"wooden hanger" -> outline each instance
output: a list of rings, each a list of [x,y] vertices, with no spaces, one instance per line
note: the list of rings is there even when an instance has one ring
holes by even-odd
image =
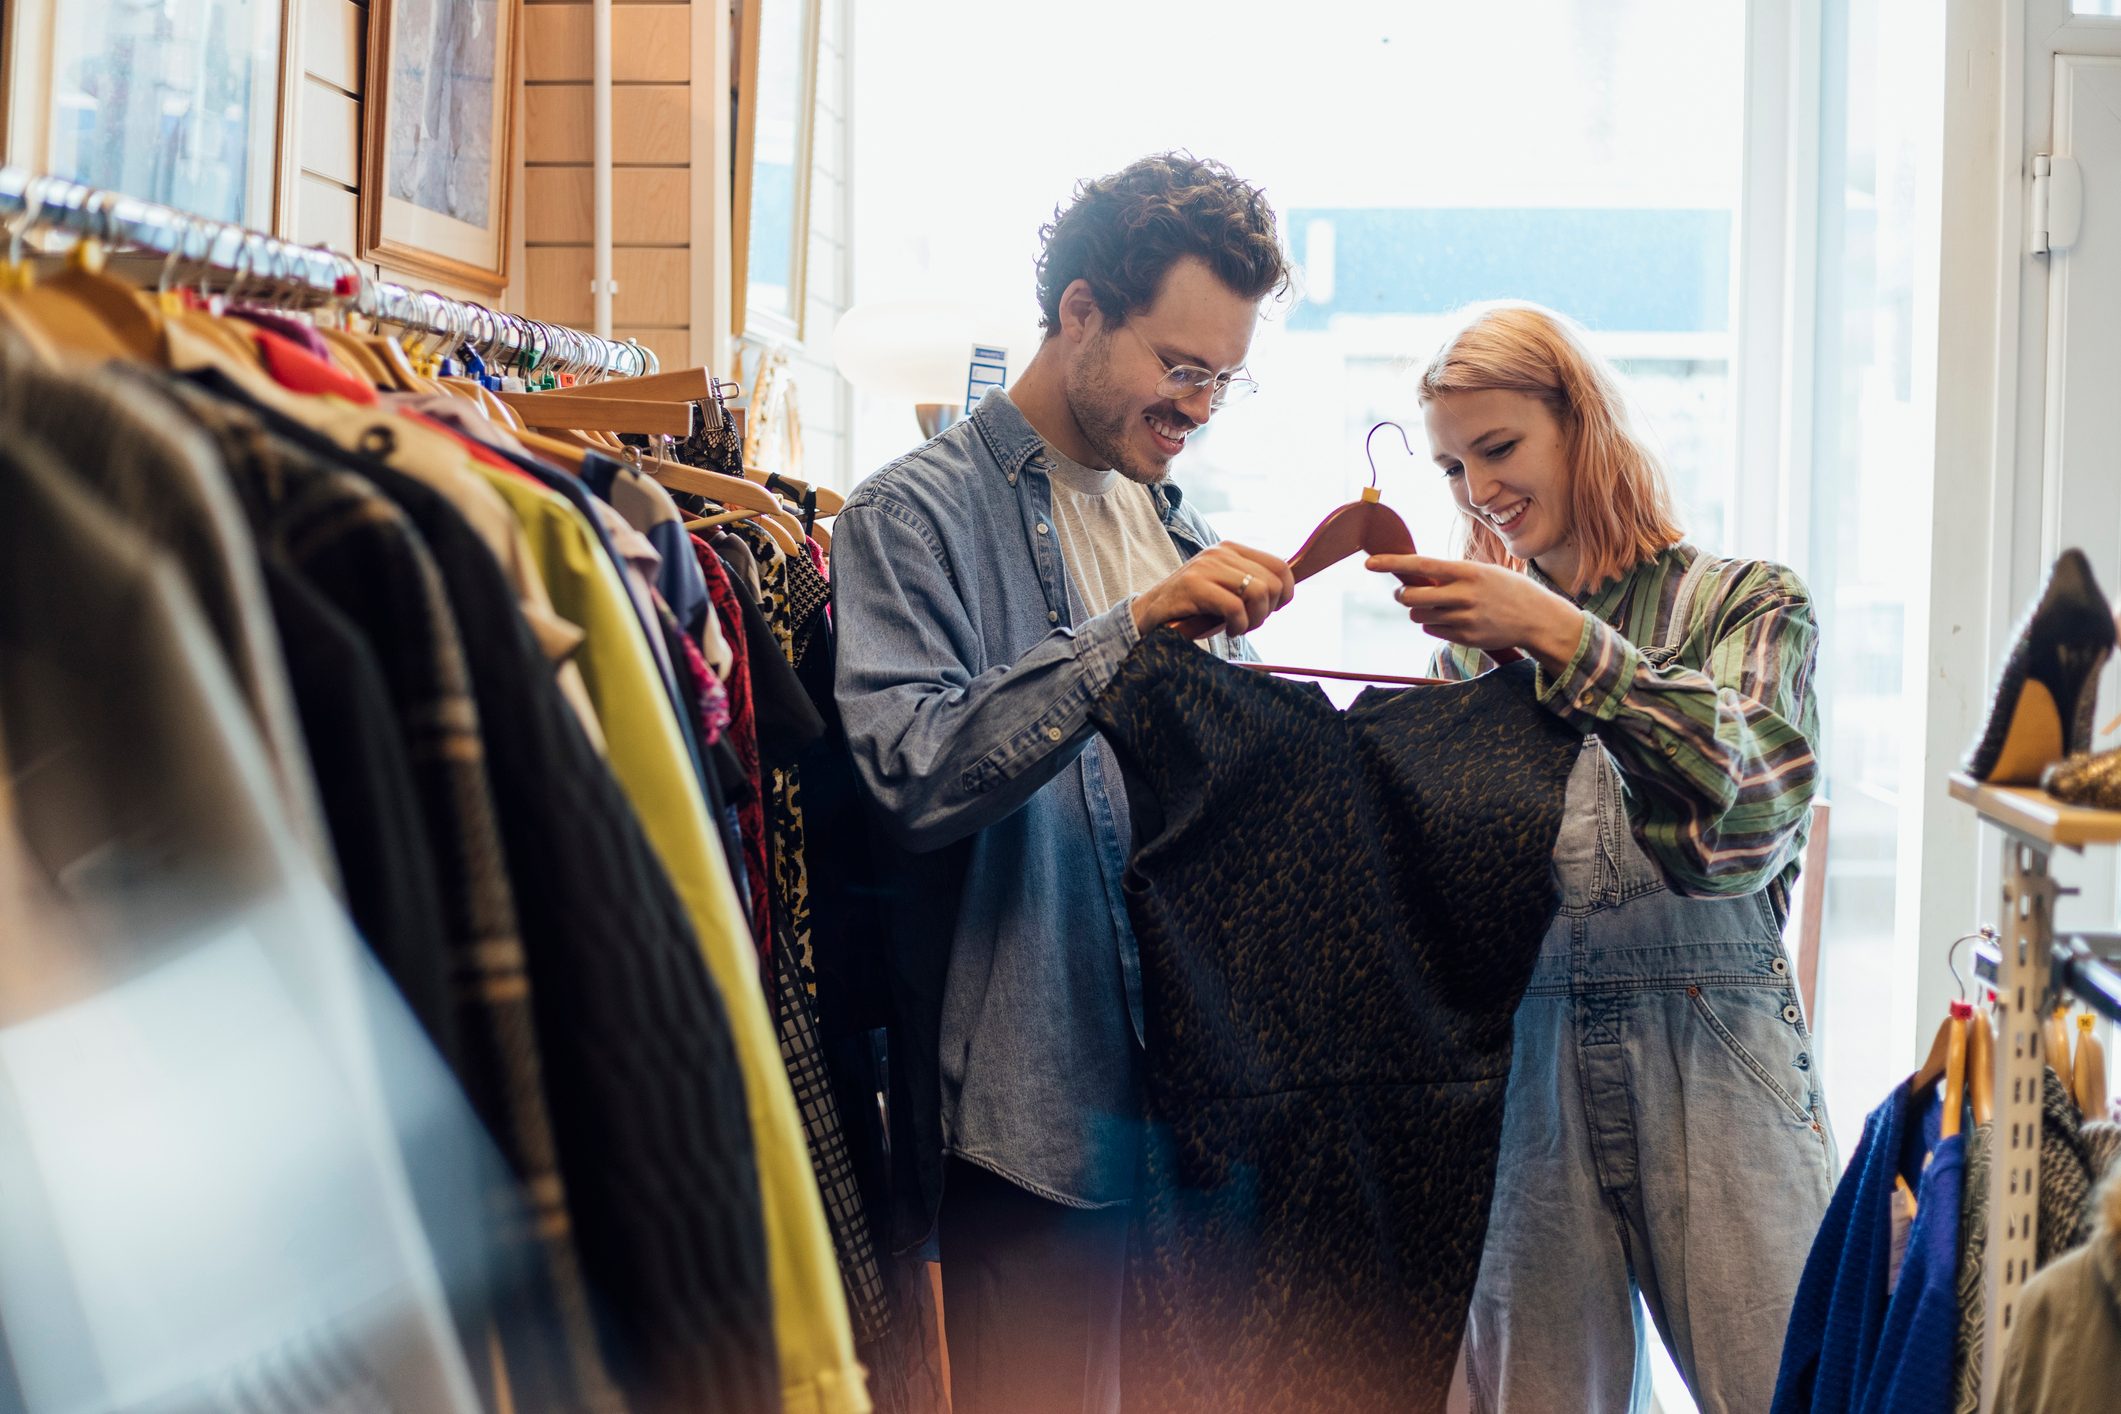
[[[1288,563],[1298,583],[1353,555],[1415,554],[1415,542],[1400,515],[1383,505],[1375,486],[1364,488],[1359,500],[1339,506],[1319,523]]]
[[[320,325],[318,332],[346,371],[378,388],[394,387],[395,382],[379,356],[370,347],[367,341],[347,330]]]
[[[232,359],[251,367],[264,369],[263,357],[253,333],[256,328],[230,316],[217,316],[205,309],[179,307],[167,315],[199,335],[214,342]]]
[[[2056,1071],[2067,1087],[2072,1073],[2072,1064],[2067,1025],[2067,1012],[2064,1006],[2053,1007],[2043,1021],[2042,1028],[2043,1055],[2045,1064]]]
[[[1365,556],[1415,554],[1416,548],[1410,532],[1398,514],[1382,504],[1376,487],[1364,488],[1360,499],[1337,508],[1320,523],[1288,563],[1296,581],[1301,582],[1328,567],[1359,553]],[[1499,666],[1522,657],[1520,650],[1503,648],[1488,652],[1489,660]],[[1378,678],[1374,681],[1420,681],[1424,680]],[[1402,583],[1413,584],[1418,580],[1402,575]],[[1384,422],[1371,429],[1373,436],[1378,427],[1398,425]]]
[[[2091,1012],[2083,1012],[2076,1017],[2077,1032],[2070,1088],[2082,1116],[2087,1120],[2104,1120],[2108,1118],[2107,1069],[2103,1046],[2095,1033],[2095,1020]]]
[[[1450,685],[1451,680],[1431,677],[1392,675],[1247,662],[1238,662],[1235,666],[1280,676],[1330,679],[1344,681],[1414,686],[1431,686]]]
[[[166,348],[160,317],[140,293],[93,272],[96,247],[84,238],[61,271],[7,297],[16,315],[37,327],[54,346],[97,359],[127,359],[159,365],[166,364]]]
[[[262,371],[262,362],[254,344],[224,328],[209,315],[130,286],[102,272],[103,246],[99,239],[84,236],[67,255],[63,271],[14,297],[18,308],[52,337],[54,345],[98,358],[122,358],[180,370],[211,367],[269,403],[285,395]]]
[[[456,384],[464,386],[476,399],[489,417],[498,424],[513,431],[521,431],[526,425],[511,407],[502,401],[497,394],[475,379],[455,378],[446,378],[441,380],[445,385]]]
[[[1972,1015],[1971,1003],[1955,999],[1950,1005],[1950,1013],[1936,1034],[1929,1055],[1910,1081],[1910,1094],[1919,1097],[1942,1078],[1944,1085],[1944,1107],[1939,1138],[1948,1138],[1961,1131],[1961,1113],[1965,1100],[1969,1022]]]
[[[566,442],[533,430],[527,429],[517,434],[527,450],[576,472],[583,468],[586,449],[578,444]]]
[[[384,376],[378,387],[388,391],[411,392],[425,391],[424,382],[413,368],[404,348],[397,340],[379,333],[357,336],[376,358]]]
[[[657,458],[644,459],[643,469],[667,488],[697,495],[731,508],[747,508],[766,515],[782,511],[781,501],[773,493],[754,482]]]
[[[755,520],[786,554],[801,553],[801,530],[777,496],[754,482],[661,459],[646,458],[642,469],[668,488],[703,497],[731,509],[726,513],[686,522],[686,529],[707,529],[741,520]]]
[[[1968,1044],[1966,1061],[1969,1097],[1973,1120],[1977,1127],[1991,1122],[1994,1111],[1994,1039],[1990,1010],[1984,1006],[1976,1008],[1968,1023]]]
[[[1340,505],[1319,523],[1288,563],[1296,581],[1302,581],[1359,552],[1367,554],[1414,554],[1414,538],[1399,515],[1381,503],[1380,494],[1374,485],[1363,490],[1360,500]],[[1177,625],[1190,636],[1204,636],[1216,627],[1215,621],[1207,616],[1197,616]]]
[[[1334,509],[1313,530],[1288,563],[1295,581],[1300,582],[1354,555],[1414,554],[1415,541],[1400,515],[1382,504],[1370,441],[1384,426],[1396,429],[1412,454],[1404,429],[1394,422],[1380,421],[1366,435],[1365,450],[1372,471],[1371,485],[1363,489],[1359,499]],[[1249,663],[1244,666],[1278,674],[1402,685],[1435,685],[1438,678],[1362,673]],[[1211,616],[1197,616],[1176,625],[1190,637],[1204,637],[1220,626]]]
[[[713,396],[714,379],[707,368],[697,368],[628,377],[614,377],[561,390],[572,396],[660,401],[689,404],[710,400]]]
[[[167,351],[159,308],[138,291],[101,275],[103,243],[86,236],[77,241],[57,273],[40,278],[32,275],[23,239],[38,226],[47,179],[33,177],[24,192],[25,208],[9,223],[7,268],[20,282],[4,295],[11,323],[33,328],[46,347],[99,360],[132,359],[160,365],[166,363]],[[116,199],[97,192],[86,198],[82,210],[93,219],[92,204]]]
[[[526,425],[548,429],[621,432],[683,436],[692,430],[689,404],[605,397],[581,397],[572,389],[530,394],[500,393],[494,396],[517,413]]]

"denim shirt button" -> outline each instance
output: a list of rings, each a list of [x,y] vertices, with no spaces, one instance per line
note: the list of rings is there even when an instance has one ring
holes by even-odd
[[[1049,740],[1056,743],[1060,742],[1064,738],[1064,733],[1059,727],[1056,726],[1047,728],[1046,734]]]
[[[1793,1024],[1800,1020],[1801,1012],[1794,1003],[1783,1007],[1782,1016],[1785,1021]]]
[[[1049,623],[1057,623],[1059,615],[1057,611],[1053,610],[1049,610],[1048,617]]]
[[[1045,535],[1049,533],[1049,525],[1041,520],[1036,527],[1037,533],[1041,535]]]
[[[1785,959],[1779,957],[1772,960],[1770,964],[1770,971],[1777,976],[1785,976],[1788,971],[1788,965]]]

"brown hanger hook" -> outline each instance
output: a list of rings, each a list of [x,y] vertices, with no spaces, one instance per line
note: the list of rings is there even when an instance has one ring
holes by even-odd
[[[1385,420],[1374,424],[1366,435],[1365,442],[1365,454],[1371,470],[1371,489],[1377,489],[1378,473],[1371,447],[1376,432],[1389,426],[1399,433],[1404,447],[1410,457],[1414,455],[1407,432],[1401,424],[1390,420]]]

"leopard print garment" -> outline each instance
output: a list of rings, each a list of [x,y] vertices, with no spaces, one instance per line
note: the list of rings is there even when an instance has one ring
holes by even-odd
[[[768,818],[777,927],[776,942],[790,947],[808,991],[815,993],[810,891],[807,863],[807,834],[803,813],[801,771],[792,767],[767,770]],[[759,606],[785,659],[795,664],[798,621],[791,593],[790,557],[763,531],[738,521],[731,528],[752,550],[760,571]]]
[[[1442,1410],[1482,1250],[1511,1056],[1512,1016],[1556,906],[1550,861],[1581,736],[1535,703],[1528,662],[1465,683],[1367,694],[1343,714],[1315,688],[1225,664],[1166,629],[1139,642],[1092,714],[1125,766],[1138,843],[1125,879],[1145,996],[1148,1135],[1130,1263],[1122,1387],[1128,1414]]]

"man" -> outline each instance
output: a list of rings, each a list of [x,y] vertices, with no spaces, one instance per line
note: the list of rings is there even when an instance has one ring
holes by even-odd
[[[1252,391],[1243,370],[1262,300],[1287,289],[1287,265],[1265,196],[1219,164],[1167,153],[1083,185],[1047,229],[1037,275],[1045,337],[1015,385],[988,394],[971,417],[861,484],[836,522],[834,563],[839,651],[836,693],[862,785],[902,846],[955,861],[921,885],[901,882],[902,916],[887,922],[894,989],[893,1085],[900,1202],[895,1246],[938,1236],[957,1414],[1117,1410],[1121,1275],[1141,1134],[1140,970],[1120,887],[1131,835],[1120,770],[1088,724],[1088,709],[1143,633],[1176,622],[1227,656],[1294,592],[1284,561],[1217,538],[1166,477],[1171,463],[1227,396]]]

